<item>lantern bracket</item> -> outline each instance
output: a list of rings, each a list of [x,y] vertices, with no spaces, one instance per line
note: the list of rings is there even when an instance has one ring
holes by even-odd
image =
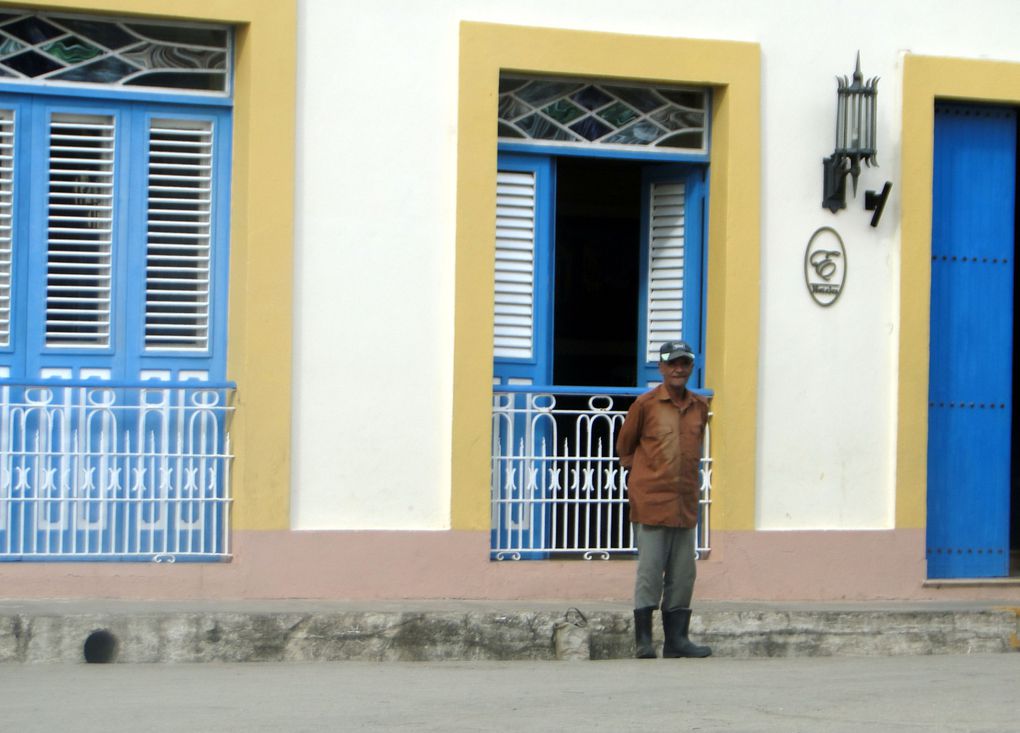
[[[870,224],[873,228],[877,226],[883,212],[892,187],[892,182],[886,181],[881,192],[871,191],[866,191],[864,208],[868,211],[874,211]]]
[[[858,51],[852,80],[845,77],[837,77],[837,101],[835,147],[833,154],[823,160],[823,197],[822,206],[834,213],[846,207],[846,176],[851,175],[855,197],[862,162],[868,167],[877,166],[876,134],[877,76],[865,81],[860,66],[860,54]]]

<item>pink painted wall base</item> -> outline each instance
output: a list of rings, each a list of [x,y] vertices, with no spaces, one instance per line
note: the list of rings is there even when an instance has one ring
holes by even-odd
[[[488,561],[488,533],[451,531],[417,532],[238,531],[234,536],[234,559],[230,562],[205,564],[83,563],[0,563],[0,599],[97,598],[190,600],[235,599],[346,599],[610,600],[625,601],[631,597],[635,566],[633,560]],[[700,562],[695,598],[702,600],[828,601],[843,600],[1020,600],[1020,583],[925,588],[924,530],[874,531],[714,532],[711,556]]]

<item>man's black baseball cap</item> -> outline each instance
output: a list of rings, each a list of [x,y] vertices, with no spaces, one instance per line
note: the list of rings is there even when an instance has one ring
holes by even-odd
[[[666,362],[685,357],[693,360],[695,357],[694,353],[690,346],[684,341],[669,341],[662,344],[660,348],[660,361]]]

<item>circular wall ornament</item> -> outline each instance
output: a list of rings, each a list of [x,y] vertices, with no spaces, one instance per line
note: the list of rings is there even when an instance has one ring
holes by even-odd
[[[839,234],[830,227],[821,227],[812,234],[805,251],[804,264],[804,275],[808,291],[814,301],[820,306],[827,307],[836,302],[845,287],[847,271],[847,257],[845,247]]]

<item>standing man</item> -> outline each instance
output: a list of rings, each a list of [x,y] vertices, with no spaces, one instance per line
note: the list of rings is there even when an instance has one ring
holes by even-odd
[[[660,604],[665,640],[662,657],[708,657],[712,649],[692,643],[688,637],[691,614],[690,604],[696,574],[695,559],[695,538],[700,496],[700,464],[704,433],[708,418],[708,405],[705,399],[686,389],[694,364],[694,353],[684,341],[670,341],[661,345],[659,367],[664,383],[638,397],[629,410],[617,440],[617,450],[622,466],[630,470],[628,480],[630,517],[633,524],[639,556],[635,592],[634,615],[637,658],[656,658],[652,643],[652,612]]]

